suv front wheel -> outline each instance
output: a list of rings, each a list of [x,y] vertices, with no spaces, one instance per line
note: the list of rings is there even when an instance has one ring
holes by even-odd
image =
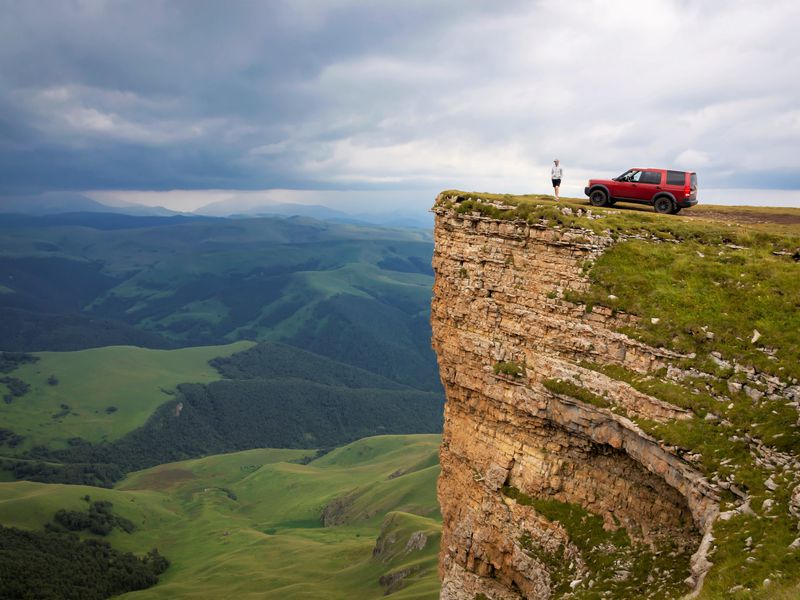
[[[654,209],[657,213],[666,214],[674,214],[676,206],[674,202],[670,197],[662,196],[655,199],[654,204]]]
[[[593,206],[600,207],[605,207],[608,203],[608,196],[604,190],[598,189],[591,192],[590,197],[590,202]]]

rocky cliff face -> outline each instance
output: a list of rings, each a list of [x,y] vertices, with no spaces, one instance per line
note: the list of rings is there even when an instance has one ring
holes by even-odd
[[[695,418],[687,411],[642,392],[590,366],[615,364],[633,372],[647,373],[670,367],[680,355],[645,345],[617,331],[635,319],[601,307],[590,310],[562,299],[566,291],[581,292],[589,286],[583,267],[613,243],[611,237],[586,230],[556,228],[521,221],[497,220],[475,213],[459,214],[444,196],[436,204],[434,271],[436,275],[432,308],[433,341],[447,398],[438,493],[443,519],[440,571],[443,599],[506,599],[559,597],[597,588],[618,597],[627,584],[644,591],[640,597],[671,597],[699,588],[707,568],[711,528],[719,513],[719,491],[674,449],[646,434],[635,422],[637,417],[658,421]]]

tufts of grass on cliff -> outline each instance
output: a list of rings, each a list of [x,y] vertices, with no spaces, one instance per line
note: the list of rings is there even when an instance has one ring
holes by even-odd
[[[607,530],[601,517],[588,511],[578,504],[533,498],[510,486],[504,486],[501,493],[522,505],[531,506],[541,515],[552,522],[557,522],[566,530],[570,540],[578,549],[589,574],[575,587],[571,586],[577,575],[564,555],[563,546],[555,553],[547,552],[532,542],[529,534],[523,534],[519,541],[524,550],[547,566],[553,588],[553,597],[566,597],[578,599],[631,598],[666,599],[680,597],[688,591],[684,581],[689,571],[689,551],[681,550],[666,541],[654,549],[644,544],[634,544],[623,528]]]

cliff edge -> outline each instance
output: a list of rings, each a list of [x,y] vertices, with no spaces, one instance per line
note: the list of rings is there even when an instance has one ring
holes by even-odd
[[[800,498],[798,353],[800,349],[800,211],[781,222],[744,225],[566,204],[558,206],[538,198],[443,192],[435,202],[434,296],[432,310],[433,341],[447,398],[438,495],[444,522],[440,555],[441,598],[448,600],[569,598],[794,597],[800,577]],[[746,309],[741,302],[759,294]]]

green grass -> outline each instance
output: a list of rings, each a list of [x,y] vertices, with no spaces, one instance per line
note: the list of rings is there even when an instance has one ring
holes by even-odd
[[[610,408],[612,405],[608,400],[581,387],[571,382],[559,379],[546,379],[541,382],[548,390],[556,394],[563,394],[600,408]]]
[[[409,569],[406,587],[392,594],[398,598],[438,598],[437,570],[440,522],[435,496],[439,435],[368,437],[304,465],[292,462],[315,451],[260,449],[169,464],[131,474],[113,490],[26,482],[0,483],[0,524],[37,529],[59,508],[84,509],[83,495],[113,502],[115,512],[137,524],[132,535],[115,530],[109,538],[114,547],[139,553],[156,546],[173,564],[154,588],[129,594],[124,598],[331,598],[381,598],[385,591],[379,582],[380,576]],[[347,514],[346,523],[333,527],[321,527],[320,516],[324,507],[334,499],[378,483],[371,501]],[[409,536],[419,530],[428,537],[424,549],[405,552]],[[380,536],[389,541],[380,557],[372,557],[373,547]],[[409,473],[389,478],[391,474],[410,469]]]
[[[524,365],[522,365],[514,361],[502,361],[496,363],[493,367],[494,373],[497,375],[506,375],[515,378],[521,377],[525,371]]]
[[[800,377],[800,265],[789,257],[771,254],[778,247],[800,242],[786,239],[785,243],[754,243],[748,248],[736,250],[724,246],[685,242],[681,244],[657,244],[634,240],[616,245],[602,255],[588,273],[593,285],[588,294],[572,299],[591,304],[600,304],[642,316],[642,321],[632,333],[645,342],[704,357],[713,350],[765,372],[785,377]],[[751,342],[754,329],[762,333],[756,344]],[[764,352],[762,348],[775,348],[774,358]]]
[[[92,442],[117,439],[144,423],[157,407],[172,398],[172,392],[177,384],[187,382],[207,383],[222,378],[208,362],[211,358],[227,356],[253,346],[251,342],[238,342],[224,346],[209,346],[169,350],[153,350],[127,346],[106,347],[73,352],[35,352],[40,361],[23,365],[12,372],[13,376],[27,382],[31,387],[29,391],[9,404],[0,403],[0,419],[5,427],[27,438],[16,450],[25,450],[34,445],[64,446],[69,438],[80,437]],[[51,386],[47,380],[54,375],[59,382]],[[4,393],[4,386],[0,383],[0,394]]]

